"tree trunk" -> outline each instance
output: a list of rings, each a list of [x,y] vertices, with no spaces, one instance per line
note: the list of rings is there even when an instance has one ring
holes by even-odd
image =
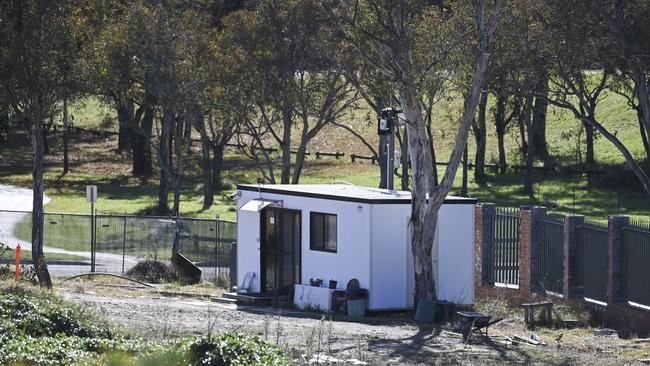
[[[543,161],[546,166],[551,163],[546,140],[546,127],[548,103],[547,98],[549,90],[549,84],[547,72],[545,71],[539,75],[539,83],[537,87],[537,91],[542,97],[536,97],[534,101],[532,127],[536,158]]]
[[[631,67],[632,71],[632,75],[635,85],[636,94],[639,101],[639,110],[637,116],[639,120],[641,131],[643,137],[647,160],[650,162],[650,145],[648,141],[650,138],[650,95],[648,81],[645,73],[635,65]]]
[[[584,127],[585,131],[586,153],[586,166],[589,173],[595,169],[596,163],[595,165],[594,148],[594,129],[592,125],[583,122]]]
[[[224,155],[225,143],[214,144],[213,150],[212,173],[212,184],[215,189],[220,190],[223,188],[223,183],[222,176]]]
[[[69,136],[68,113],[68,109],[67,98],[64,98],[63,101],[63,158],[63,175],[67,174],[69,171]]]
[[[646,157],[646,162],[650,163],[650,131],[646,130],[643,118],[644,118],[642,110],[639,108],[637,108],[637,115],[639,126],[639,128]]]
[[[434,185],[438,186],[439,181],[438,174],[437,161],[435,148],[433,138],[433,134],[431,124],[431,117],[429,116],[426,129],[429,144],[429,148],[431,156],[432,162],[432,169]]]
[[[478,107],[478,119],[475,131],[476,148],[474,172],[475,180],[478,182],[483,182],[485,178],[485,160],[487,139],[486,114],[488,98],[488,92],[482,91]]]
[[[40,286],[50,288],[52,287],[51,279],[43,252],[44,233],[44,221],[43,198],[44,189],[43,184],[43,160],[44,148],[43,117],[39,110],[40,106],[34,106],[34,110],[31,117],[31,140],[34,157],[32,174],[33,180],[33,197],[32,220],[32,235],[31,239],[32,245],[32,258]]]
[[[409,191],[410,185],[409,179],[408,154],[408,131],[405,127],[404,132],[404,136],[403,141],[401,145],[401,154],[400,158],[401,166],[401,191]]]
[[[134,109],[134,104],[132,100],[128,102],[118,102],[117,111],[117,115],[119,127],[118,136],[118,145],[117,152],[120,153],[127,151],[132,148],[131,147],[133,133],[133,129],[130,124],[133,123]]]
[[[143,112],[142,119],[139,126],[132,126],[138,123],[137,118],[132,123],[131,134],[133,138],[131,144],[133,168],[132,173],[133,176],[150,176],[153,172],[151,150],[150,142],[153,125],[154,113],[153,109],[149,107],[141,107],[146,108]]]
[[[505,148],[505,132],[506,128],[505,111],[506,107],[507,97],[499,95],[496,102],[495,121],[498,144],[499,166],[499,173],[504,175],[506,168],[507,164],[507,160]]]
[[[468,195],[468,146],[466,145],[464,150],[463,157],[462,166],[463,164],[462,173],[462,179],[461,196],[463,197],[467,197]]]
[[[168,200],[170,173],[172,168],[171,165],[170,153],[171,135],[172,123],[171,116],[167,113],[163,112],[161,131],[159,146],[160,174],[160,179],[158,197],[158,211],[161,215],[169,212]]]
[[[43,154],[46,155],[50,154],[49,140],[48,139],[49,128],[48,128],[42,124],[42,133],[43,137],[42,140],[43,150]],[[53,116],[49,116],[49,124],[53,126],[54,120]]]
[[[185,125],[182,120],[177,119],[173,127],[173,144],[175,160],[173,179],[174,184],[173,189],[173,207],[172,211],[175,216],[180,216],[180,189],[183,171],[183,159],[182,154],[184,126]]]
[[[522,114],[526,128],[528,140],[526,155],[526,171],[524,183],[524,193],[528,194],[531,197],[533,197],[533,166],[536,148],[531,118],[532,101],[534,97],[530,96],[527,96],[526,105]]]
[[[299,180],[301,172],[303,168],[306,155],[306,150],[308,141],[303,140],[300,144],[297,151],[295,161],[294,171],[293,173],[292,184],[299,184]]]
[[[528,142],[526,128],[527,124],[526,119],[530,117],[525,117],[525,114],[530,112],[522,112],[517,120],[518,124],[520,137],[521,141],[521,153],[524,158],[527,156],[528,150]],[[527,111],[530,107],[528,104],[531,98],[527,98],[524,104],[523,111]]]
[[[292,114],[290,106],[286,103],[283,107],[283,139],[280,144],[282,157],[281,180],[281,184],[289,184],[291,177],[291,140],[292,118]]]
[[[201,141],[201,146],[202,158],[201,162],[203,183],[203,210],[210,208],[214,202],[214,192],[212,182],[212,166],[210,150],[211,150],[210,142],[203,119],[201,119],[196,121],[196,128],[199,133]],[[208,117],[211,123],[212,116],[211,112]]]

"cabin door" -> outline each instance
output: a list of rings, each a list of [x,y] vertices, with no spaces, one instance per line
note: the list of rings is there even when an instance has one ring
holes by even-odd
[[[294,284],[300,283],[301,261],[301,215],[300,211],[277,208],[265,208],[262,212],[262,239],[260,244],[261,258],[261,292],[276,292],[280,294],[287,294]]]

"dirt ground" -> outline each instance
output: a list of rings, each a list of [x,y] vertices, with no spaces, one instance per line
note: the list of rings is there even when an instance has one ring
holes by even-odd
[[[138,335],[153,339],[166,339],[180,336],[227,332],[256,333],[289,351],[296,363],[308,363],[320,354],[322,360],[386,365],[391,364],[539,364],[642,365],[641,360],[650,358],[650,341],[646,339],[621,339],[614,335],[596,335],[591,328],[563,329],[540,328],[533,330],[526,329],[519,314],[514,313],[490,329],[490,339],[475,335],[465,344],[461,335],[452,331],[453,325],[449,324],[436,328],[419,328],[406,317],[370,317],[361,322],[348,321],[344,318],[325,319],[321,314],[301,312],[285,308],[240,306],[210,301],[207,297],[203,299],[184,296],[162,296],[157,291],[129,288],[100,286],[83,282],[59,286],[57,290],[64,298],[89,307],[112,323]],[[514,334],[526,337],[535,337],[548,345],[533,345],[514,340]]]

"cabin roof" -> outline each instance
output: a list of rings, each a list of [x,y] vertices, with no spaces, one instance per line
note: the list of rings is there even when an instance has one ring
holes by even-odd
[[[283,184],[263,184],[258,186],[251,184],[239,184],[236,189],[246,191],[259,191],[263,193],[268,193],[315,198],[364,203],[375,204],[411,204],[411,193],[408,191],[400,191],[361,186],[346,184],[299,184],[295,185]],[[444,203],[447,204],[474,204],[478,201],[473,198],[447,196]]]

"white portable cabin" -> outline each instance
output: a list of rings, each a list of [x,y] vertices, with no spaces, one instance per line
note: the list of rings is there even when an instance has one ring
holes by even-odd
[[[237,185],[237,284],[243,283],[246,273],[253,272],[254,277],[248,292],[264,292],[285,289],[296,284],[309,285],[311,279],[322,279],[327,286],[329,280],[336,280],[339,288],[344,288],[349,280],[356,278],[368,292],[368,310],[408,309],[413,307],[414,281],[413,262],[408,224],[411,210],[411,193],[407,192],[341,184],[323,185]],[[475,199],[454,197],[447,197],[440,211],[433,249],[433,267],[438,299],[460,304],[472,304],[474,300],[474,211]]]

